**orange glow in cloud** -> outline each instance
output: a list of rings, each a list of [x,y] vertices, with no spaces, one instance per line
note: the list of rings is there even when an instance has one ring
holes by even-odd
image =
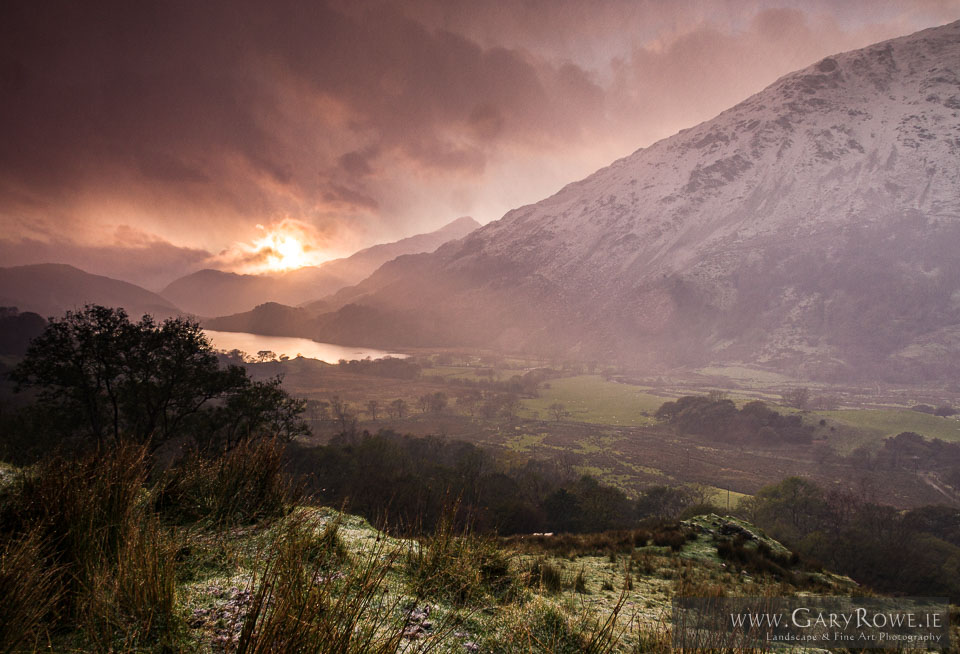
[[[317,265],[331,259],[331,254],[325,246],[327,239],[314,227],[306,223],[292,219],[286,219],[281,222],[266,226],[258,224],[256,228],[263,235],[245,243],[237,243],[227,250],[221,252],[214,263],[219,268],[241,273],[256,274],[283,272],[307,266]]]
[[[266,254],[264,265],[269,271],[283,271],[310,265],[310,258],[298,237],[281,231],[271,231],[262,238],[254,241],[254,246],[258,251]]]

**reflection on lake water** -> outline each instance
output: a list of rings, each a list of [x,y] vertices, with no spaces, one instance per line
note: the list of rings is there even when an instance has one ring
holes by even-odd
[[[228,332],[205,329],[204,332],[211,342],[214,349],[227,351],[238,349],[252,357],[262,350],[271,351],[279,357],[283,355],[293,358],[300,356],[316,359],[330,363],[337,363],[340,359],[353,360],[369,358],[378,359],[390,356],[404,359],[406,355],[398,354],[370,348],[343,346],[318,342],[309,339],[289,337],[269,336],[240,332]]]

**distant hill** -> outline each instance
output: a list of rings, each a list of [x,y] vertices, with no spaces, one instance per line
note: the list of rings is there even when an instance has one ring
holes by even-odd
[[[327,299],[333,312],[317,318],[317,340],[383,347],[453,344],[620,361],[647,368],[723,364],[764,366],[806,378],[918,380],[955,377],[960,361],[960,68],[960,21],[824,59],[789,75],[713,119],[642,149],[536,204],[520,208],[433,253],[401,257],[387,263],[366,280]]]
[[[294,307],[273,302],[267,302],[247,312],[203,320],[204,327],[221,331],[244,332],[272,336],[287,336],[309,338],[319,328],[316,322],[317,312],[308,308]]]
[[[360,282],[384,263],[398,256],[417,253],[431,252],[444,243],[461,238],[480,226],[471,217],[462,217],[433,232],[413,236],[391,243],[376,245],[357,252],[349,257],[329,261],[317,266],[306,267],[279,274],[245,275],[205,269],[178,279],[161,291],[161,295],[186,311],[200,316],[213,317],[244,312],[264,303],[281,303],[287,305],[297,305],[313,301]]]
[[[68,310],[78,309],[90,303],[123,308],[135,319],[147,312],[156,317],[176,316],[180,311],[172,303],[156,294],[133,284],[103,276],[90,274],[72,266],[63,264],[35,264],[0,269],[0,306],[17,307],[20,311],[37,313],[44,317],[58,317]]]
[[[47,321],[37,313],[31,312],[19,312],[16,307],[8,307],[0,306],[0,355],[22,355],[27,351],[30,341],[41,334],[47,326]]]

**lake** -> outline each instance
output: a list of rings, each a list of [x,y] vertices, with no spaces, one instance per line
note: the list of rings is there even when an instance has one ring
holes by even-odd
[[[215,350],[228,350],[238,349],[250,356],[255,356],[259,351],[266,350],[274,352],[277,356],[286,355],[292,359],[299,355],[307,358],[311,358],[334,364],[342,359],[351,360],[359,360],[367,358],[378,359],[390,356],[404,359],[405,355],[370,348],[343,346],[318,342],[309,339],[289,337],[269,336],[240,332],[229,332],[204,329],[204,333],[210,340]]]

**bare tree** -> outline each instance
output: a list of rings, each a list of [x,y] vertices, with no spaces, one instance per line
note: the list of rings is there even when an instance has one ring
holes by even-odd
[[[306,404],[306,411],[310,419],[319,422],[326,422],[330,417],[330,402],[322,400],[308,400]]]
[[[429,408],[432,413],[439,413],[447,406],[448,400],[446,394],[440,392],[436,392],[429,396]]]
[[[407,412],[408,405],[406,401],[399,398],[390,403],[390,409],[393,416],[401,420]]]
[[[798,387],[787,391],[782,394],[782,399],[787,406],[801,410],[805,410],[809,403],[811,394],[809,388],[803,387]]]
[[[340,423],[341,429],[344,433],[351,431],[356,427],[356,417],[347,403],[338,396],[331,397],[330,404],[334,418]]]
[[[506,394],[502,399],[499,412],[501,417],[505,419],[508,422],[513,422],[517,417],[517,415],[522,405],[519,398],[513,394]]]
[[[708,400],[712,403],[720,402],[728,398],[727,392],[720,390],[710,390],[707,395]]]
[[[560,422],[563,418],[568,416],[569,414],[564,404],[559,402],[553,402],[548,408],[550,413],[553,417],[556,422]]]
[[[459,409],[471,417],[474,416],[483,398],[480,392],[475,390],[471,390],[457,397],[456,404],[458,409]]]
[[[371,417],[373,421],[376,421],[379,407],[378,400],[372,399],[367,402],[367,410]]]

